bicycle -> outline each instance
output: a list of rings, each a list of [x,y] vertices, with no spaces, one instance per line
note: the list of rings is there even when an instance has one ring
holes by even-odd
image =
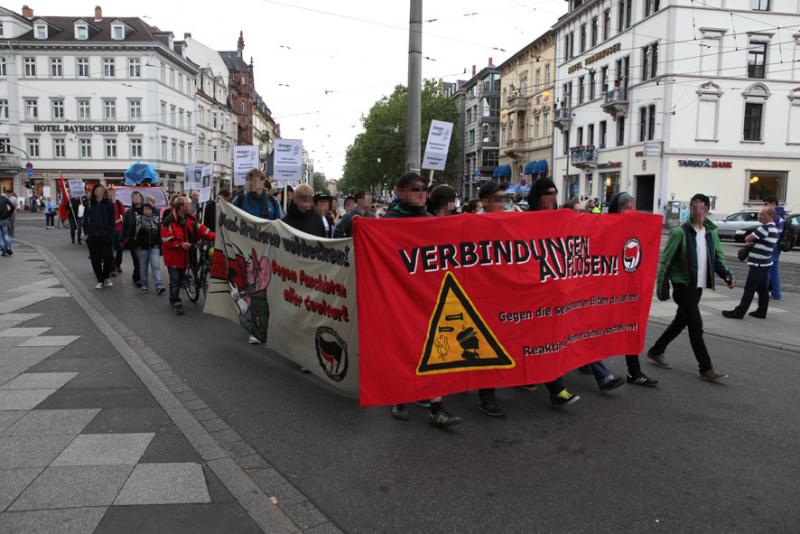
[[[199,299],[201,290],[204,298],[206,297],[208,288],[208,279],[211,269],[211,257],[213,253],[213,246],[207,242],[200,242],[202,243],[192,245],[187,251],[189,260],[186,267],[184,277],[184,289],[187,296],[191,302],[196,303]]]

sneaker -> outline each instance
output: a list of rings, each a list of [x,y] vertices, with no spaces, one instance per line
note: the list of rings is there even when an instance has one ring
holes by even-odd
[[[146,287],[142,287],[141,289],[141,293],[143,294],[147,294],[149,291],[150,290]]]
[[[106,287],[113,287],[113,281],[112,283],[109,279],[105,280],[104,285]]]
[[[635,376],[629,375],[627,377],[627,383],[637,385],[648,387],[655,387],[659,381],[650,378],[642,373]]]
[[[156,294],[160,296],[161,295],[165,292],[165,288],[163,287],[157,287],[156,292]]]
[[[479,409],[484,413],[492,417],[504,417],[505,415],[504,411],[496,400],[487,400],[489,401],[483,402],[479,405]]]
[[[658,354],[653,352],[653,348],[647,351],[647,355],[652,361],[656,365],[664,369],[671,369],[672,367],[665,359],[663,354]]]
[[[580,397],[571,393],[565,388],[557,394],[554,394],[550,396],[551,403],[555,406],[564,406],[572,404],[580,399]]]
[[[435,426],[444,427],[453,426],[458,424],[462,422],[461,418],[453,415],[443,410],[438,411],[440,412],[430,414],[430,423]]]
[[[13,251],[9,248],[6,252],[7,256],[11,256],[13,255]]]
[[[729,319],[739,319],[739,320],[743,319],[743,316],[738,315],[734,310],[724,310],[726,311],[722,311],[722,316]]]
[[[706,381],[716,383],[724,379],[728,378],[729,375],[723,374],[718,373],[712,368],[703,373],[701,373],[700,378]]]
[[[762,319],[766,319],[766,313],[763,313],[759,312],[756,310],[757,311],[750,312],[748,315],[752,317]]]
[[[523,385],[517,387],[528,391],[537,391],[538,389],[538,385],[536,384],[526,384],[528,385]]]
[[[426,400],[419,400],[414,402],[415,405],[420,407],[423,408],[428,409],[432,406],[429,400],[425,399]]]
[[[103,289],[105,286],[106,285],[102,282],[99,282],[95,285],[95,289]]]
[[[256,337],[252,335],[249,335],[248,339],[248,343],[251,344],[261,344],[261,341]]]
[[[619,388],[625,384],[625,380],[621,377],[614,377],[613,375],[609,375],[604,381],[603,383],[599,385],[600,390],[604,391],[608,391]]]
[[[392,405],[390,414],[396,419],[402,421],[409,421],[409,416],[404,404],[398,405]]]

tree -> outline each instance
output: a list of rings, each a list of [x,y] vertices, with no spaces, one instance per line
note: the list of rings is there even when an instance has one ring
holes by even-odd
[[[391,189],[396,180],[405,172],[405,136],[407,101],[407,88],[398,84],[390,96],[385,96],[375,103],[366,116],[362,116],[361,121],[365,131],[358,134],[346,152],[343,176],[338,185],[339,190],[351,192],[360,189],[368,189],[376,193]],[[457,123],[458,113],[455,103],[448,99],[438,83],[433,80],[426,80],[423,85],[422,96],[422,132],[423,136],[421,150],[424,150],[431,121],[435,119],[449,122]],[[462,156],[457,141],[457,135],[452,135],[445,172],[436,172],[435,181],[457,184],[460,177],[456,171],[456,160]]]
[[[330,194],[326,182],[326,177],[324,173],[320,172],[314,172],[312,176],[312,186],[315,193],[319,193]]]

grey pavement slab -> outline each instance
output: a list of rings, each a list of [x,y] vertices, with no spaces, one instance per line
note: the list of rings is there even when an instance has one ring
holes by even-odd
[[[142,385],[134,387],[110,387],[80,388],[62,387],[37,407],[40,409],[64,409],[69,408],[73,409],[104,408],[157,408],[158,404]]]
[[[198,462],[203,461],[183,434],[176,428],[172,428],[164,431],[157,432],[140,460],[141,463],[164,463],[187,462]]]
[[[0,469],[10,469],[30,467],[44,467],[50,464],[55,457],[74,439],[75,435],[28,436],[14,436],[0,437]]]
[[[0,390],[0,410],[29,410],[34,408],[49,396],[57,390],[54,389],[10,389],[6,390]]]
[[[53,466],[85,466],[108,465],[135,465],[140,459],[155,434],[149,433],[132,433],[130,434],[84,434],[77,437],[53,462]]]
[[[0,304],[0,313],[10,313],[27,307],[42,301],[55,297],[70,297],[69,293],[62,289],[49,289],[45,290],[41,290],[4,300]]]
[[[9,348],[17,346],[31,338],[27,337],[0,337],[0,351],[4,351]]]
[[[30,339],[20,344],[21,347],[61,347],[66,346],[80,338],[80,336],[68,335],[66,336],[41,336]]]
[[[0,471],[0,512],[4,511],[28,486],[38,475],[42,470],[42,468],[27,468],[25,469],[13,469]]]
[[[210,503],[210,497],[207,489],[202,466],[198,463],[161,463],[153,464],[141,463],[136,466],[114,502],[115,505],[179,504],[202,503]]]
[[[244,509],[236,503],[227,503],[223,504],[192,504],[132,506],[111,506],[93,534],[132,534],[149,533],[194,534],[201,532],[233,534],[263,534]],[[198,525],[202,525],[202,529],[198,530]]]
[[[12,337],[29,338],[39,336],[50,330],[50,327],[15,327],[0,331],[0,337]]]
[[[31,367],[38,364],[58,351],[60,347],[15,347],[3,351],[0,355],[0,373],[17,375],[27,370]]]
[[[4,430],[0,431],[0,436],[43,436],[56,434],[67,435],[71,434],[77,436],[98,413],[100,409],[89,409],[85,410],[33,410]]]
[[[132,466],[122,465],[104,465],[102,466],[49,467],[25,490],[9,509],[11,511],[69,508],[110,505],[118,494],[132,470]]]
[[[22,410],[16,410],[14,411],[0,411],[0,433],[4,431],[8,427],[12,425],[19,419],[23,417],[28,411]]]
[[[18,321],[19,323],[28,321],[36,318],[42,315],[41,313],[2,313],[0,316],[0,321]]]
[[[87,434],[128,433],[154,433],[158,435],[161,431],[168,430],[178,432],[177,428],[164,411],[159,408],[104,408],[88,425],[83,432]]]
[[[11,512],[0,514],[0,532],[7,534],[84,534],[93,532],[102,519],[106,511],[106,507],[90,507],[86,508],[77,508],[58,510],[45,510],[25,512]]]
[[[65,373],[24,373],[12,380],[0,386],[0,390],[27,389],[58,389],[66,384],[75,377],[79,373],[70,372]]]
[[[53,287],[60,286],[60,281],[55,277],[49,277],[44,279],[36,281],[26,285],[26,286],[9,289],[8,288],[7,292],[12,293],[25,293],[34,290]]]
[[[0,373],[0,385],[1,385],[16,377],[17,376],[16,374],[6,373]]]

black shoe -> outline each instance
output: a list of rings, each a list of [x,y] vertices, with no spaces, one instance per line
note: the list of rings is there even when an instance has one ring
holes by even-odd
[[[165,288],[163,287],[158,287],[156,290],[156,294],[160,296],[161,295],[165,292]]]
[[[641,373],[635,376],[629,375],[627,377],[627,383],[637,385],[648,387],[656,387],[658,381],[647,377],[645,374]]]
[[[13,251],[10,249],[9,249],[6,251],[8,256],[12,256],[13,255]]]
[[[396,419],[402,421],[409,421],[409,416],[404,404],[397,405],[392,405],[390,414]]]
[[[419,400],[414,402],[415,405],[420,407],[423,408],[428,409],[432,406],[430,400],[424,399],[423,400]]]
[[[663,354],[654,353],[652,348],[647,352],[647,356],[652,360],[652,362],[656,365],[664,369],[671,369],[672,367],[665,359]]]
[[[486,414],[492,417],[504,417],[505,413],[495,399],[480,403],[479,409]]]
[[[135,287],[137,288],[141,288],[142,286],[141,282],[137,282],[139,281],[135,282],[134,283]]]
[[[607,380],[603,383],[599,385],[600,390],[604,391],[608,391],[619,388],[625,384],[625,380],[621,377],[614,377],[611,374]]]
[[[748,315],[752,317],[762,319],[766,319],[766,313],[763,313],[759,312],[756,310],[757,311],[750,312]]]
[[[555,406],[566,406],[578,401],[580,398],[579,396],[571,393],[565,388],[557,394],[554,394],[550,396],[551,403]]]
[[[450,414],[443,410],[438,411],[440,412],[434,413],[430,413],[430,420],[431,424],[435,426],[446,427],[456,425],[462,422],[461,418]]]
[[[735,313],[735,311],[731,310],[724,310],[726,311],[722,311],[722,313],[723,317],[731,319],[739,319],[739,320],[743,319],[743,316],[741,316]]]
[[[172,305],[175,315],[182,315],[184,314],[184,310],[182,306],[182,303],[179,302]]]

